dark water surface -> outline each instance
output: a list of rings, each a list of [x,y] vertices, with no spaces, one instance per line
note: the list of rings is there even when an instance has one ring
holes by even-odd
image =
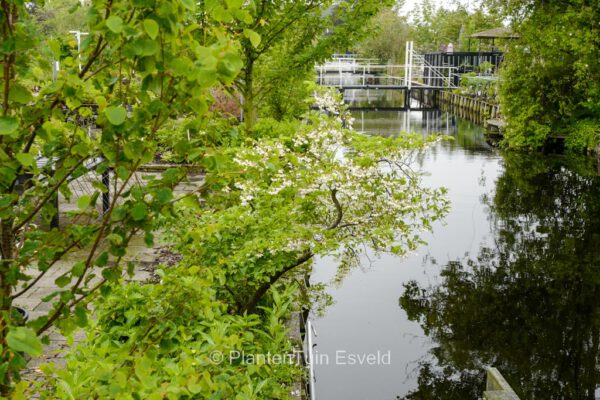
[[[588,158],[529,156],[515,153],[501,154],[485,145],[482,129],[468,122],[440,113],[357,112],[355,127],[371,133],[389,135],[404,130],[445,133],[455,137],[454,141],[440,143],[422,158],[422,168],[429,173],[425,181],[427,185],[448,187],[453,209],[443,223],[437,224],[416,255],[401,259],[389,256],[369,260],[365,257],[362,268],[354,271],[341,285],[328,290],[335,302],[321,318],[313,317],[316,334],[316,400],[443,399],[464,400],[481,398],[484,387],[484,368],[489,365],[497,367],[523,399],[593,399],[599,376],[598,360],[600,340],[600,179],[596,165]],[[324,258],[314,266],[313,282],[327,282],[334,276],[336,263]]]

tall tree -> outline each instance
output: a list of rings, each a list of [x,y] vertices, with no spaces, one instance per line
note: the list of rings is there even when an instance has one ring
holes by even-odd
[[[222,32],[212,31],[212,42],[202,46],[206,32],[195,21],[196,4],[187,0],[166,0],[158,4],[147,0],[94,2],[89,7],[85,23],[89,33],[78,54],[54,39],[35,34],[27,2],[0,0],[0,161],[0,395],[7,396],[12,389],[11,380],[25,364],[23,354],[40,355],[42,348],[38,338],[56,323],[67,332],[86,323],[85,305],[93,295],[103,290],[104,283],[119,281],[124,269],[123,258],[132,235],[141,231],[150,245],[156,216],[169,210],[174,200],[172,189],[181,176],[182,171],[172,170],[144,186],[135,184],[136,169],[154,158],[156,132],[166,122],[185,113],[201,113],[206,110],[209,97],[206,90],[220,82],[231,83],[239,69],[240,61],[228,36]],[[73,263],[55,279],[57,290],[45,299],[51,306],[49,312],[21,327],[12,312],[13,301],[35,289],[38,282],[53,271],[76,248],[85,248],[85,256]],[[71,223],[61,229],[39,229],[35,223],[47,223],[58,213],[53,200],[60,193],[70,199],[69,181],[86,174],[90,165],[99,161],[96,171],[100,173],[112,171],[111,183],[95,181],[93,194],[79,197]],[[111,198],[104,213],[100,215],[96,207],[99,196],[110,190]],[[61,62],[60,73],[52,74],[51,63],[54,59]],[[87,134],[90,124],[101,130],[97,135]]]
[[[274,91],[292,82],[299,82],[298,76],[313,69],[314,63],[326,59],[336,50],[346,50],[358,39],[364,36],[368,30],[368,20],[384,6],[393,2],[386,0],[368,0],[364,1],[346,0],[341,1],[323,0],[306,0],[300,1],[278,0],[256,0],[248,3],[250,17],[244,19],[241,24],[230,25],[230,29],[241,37],[241,53],[243,61],[242,73],[236,81],[237,89],[242,96],[245,124],[246,128],[251,129],[255,123],[259,106]],[[231,15],[224,13],[221,19],[224,23],[230,20]],[[212,8],[214,2],[206,1],[205,6],[207,10]],[[277,65],[273,65],[273,59],[277,59]]]
[[[600,141],[600,67],[597,62],[600,55],[600,42],[598,28],[600,21],[600,5],[597,1],[579,0],[531,1],[522,2],[491,2],[491,6],[499,6],[512,19],[514,28],[522,37],[511,46],[507,55],[500,88],[501,107],[508,123],[505,144],[517,148],[538,149],[556,134],[567,134],[567,145],[573,149],[580,151],[593,149]]]
[[[444,7],[435,8],[430,0],[424,0],[420,7],[413,12],[413,38],[418,48],[425,51],[437,51],[441,45],[453,44],[455,50],[468,51],[469,36],[476,32],[502,26],[502,20],[499,14],[480,5],[475,10],[471,10],[461,4],[457,4],[454,8]]]
[[[398,14],[397,6],[381,10],[381,12],[372,20],[373,33],[367,36],[356,48],[361,55],[391,62],[402,63],[403,61],[406,41],[410,39],[412,29],[406,17]]]

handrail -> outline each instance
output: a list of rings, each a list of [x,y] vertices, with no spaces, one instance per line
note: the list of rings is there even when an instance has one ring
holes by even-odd
[[[367,85],[367,78],[372,79],[394,81],[404,81],[401,85],[392,84],[387,86],[405,86],[410,90],[413,84],[423,86],[426,78],[434,79],[435,84],[430,87],[435,88],[455,88],[453,78],[456,74],[457,67],[447,66],[435,66],[429,63],[423,55],[415,51],[413,42],[407,42],[406,51],[406,64],[389,64],[373,63],[374,59],[362,59],[353,54],[337,55],[332,59],[320,65],[315,65],[315,71],[318,75],[318,82],[323,86],[326,77],[337,82],[330,82],[332,86],[337,86],[342,89],[346,86],[362,86],[367,88],[373,86],[383,86],[374,84]],[[350,76],[362,76],[362,85],[344,85],[344,79]],[[404,70],[404,76],[400,78],[401,73],[396,73],[397,69]]]
[[[308,349],[307,353],[308,357],[309,379],[310,396],[310,400],[316,400],[316,391],[315,384],[316,380],[315,377],[314,364],[315,366],[314,360],[312,335],[314,333],[316,337],[316,333],[310,320],[307,320],[307,339]]]

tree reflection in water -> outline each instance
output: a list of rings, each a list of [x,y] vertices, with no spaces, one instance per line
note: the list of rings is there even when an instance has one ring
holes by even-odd
[[[435,362],[422,362],[420,366],[418,388],[404,398],[409,399],[478,399],[484,389],[484,368],[491,365],[497,367],[523,399],[592,399],[600,378],[598,361],[600,317],[600,178],[594,168],[584,160],[564,158],[549,158],[509,154],[505,158],[505,171],[496,183],[495,193],[483,200],[488,207],[495,240],[494,246],[481,248],[477,257],[448,263],[442,270],[442,284],[434,287],[421,287],[415,282],[408,282],[399,303],[411,320],[418,321],[426,333],[434,342],[432,353]]]

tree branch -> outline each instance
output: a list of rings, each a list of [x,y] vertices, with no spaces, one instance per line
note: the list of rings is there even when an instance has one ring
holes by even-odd
[[[50,199],[56,192],[60,187],[68,178],[87,158],[82,158],[65,174],[63,178],[59,180],[46,196],[41,200],[30,214],[13,229],[14,234],[25,225],[34,218],[41,209]]]
[[[314,253],[309,249],[303,253],[297,261],[293,264],[274,274],[268,281],[261,285],[245,306],[239,309],[238,313],[253,313],[255,310],[259,302],[268,291],[283,275],[308,261],[313,257],[314,257]]]
[[[57,262],[72,249],[79,244],[82,240],[76,240],[64,250],[56,255],[46,270],[41,272],[29,285],[17,293],[11,296],[12,299],[18,298],[32,288],[51,268]]]
[[[341,222],[343,218],[343,209],[338,199],[337,198],[337,189],[333,189],[332,191],[331,189],[331,198],[335,207],[337,212],[337,216],[335,221],[326,229],[331,230],[332,230],[337,228]]]

